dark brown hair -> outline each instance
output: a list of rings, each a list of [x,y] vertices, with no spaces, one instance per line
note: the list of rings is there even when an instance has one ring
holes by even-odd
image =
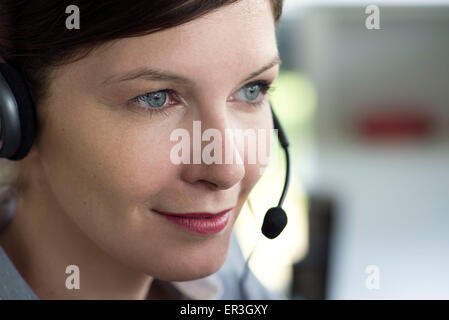
[[[32,0],[0,0],[0,55],[22,73],[30,89],[33,98],[36,103],[45,97],[50,67],[67,63],[84,57],[94,48],[111,40],[148,34],[180,25],[197,18],[220,7],[231,4],[240,0],[136,0],[132,1],[118,0],[97,1],[87,0]],[[68,30],[64,24],[68,16],[65,9],[70,5],[78,6],[80,13],[80,29]],[[266,0],[271,2],[275,23],[277,24],[282,12],[282,6],[283,0]]]

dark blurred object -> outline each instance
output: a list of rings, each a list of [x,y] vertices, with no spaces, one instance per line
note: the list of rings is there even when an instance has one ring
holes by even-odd
[[[306,299],[317,299],[322,300],[326,298],[326,290],[328,267],[330,239],[335,209],[334,201],[329,197],[319,194],[310,194],[308,197],[309,243],[309,247],[308,252],[302,260],[293,265],[293,272],[292,295],[293,299],[297,298]]]

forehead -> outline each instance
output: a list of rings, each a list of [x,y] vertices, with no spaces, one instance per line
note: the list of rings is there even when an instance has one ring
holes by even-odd
[[[270,1],[266,0],[243,0],[220,8],[206,15],[179,26],[143,36],[116,40],[99,49],[91,62],[97,69],[101,66],[107,66],[108,74],[119,73],[134,68],[138,65],[156,66],[160,65],[169,66],[171,71],[178,73],[190,73],[195,69],[195,73],[210,72],[211,68],[228,68],[238,63],[245,63],[250,69],[259,67],[277,52],[274,21]]]

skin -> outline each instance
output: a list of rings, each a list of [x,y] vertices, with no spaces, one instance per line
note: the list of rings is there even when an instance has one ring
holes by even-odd
[[[225,129],[273,129],[267,95],[262,106],[254,107],[245,102],[241,87],[256,80],[274,81],[280,69],[277,64],[249,81],[241,82],[250,74],[265,65],[278,55],[273,15],[268,1],[244,0],[218,10],[181,26],[144,36],[117,40],[99,48],[83,59],[60,67],[53,72],[48,98],[38,107],[39,134],[28,156],[20,162],[21,172],[26,179],[27,187],[18,200],[15,216],[0,239],[0,243],[34,292],[42,299],[144,299],[154,278],[172,281],[194,280],[212,274],[222,266],[226,258],[233,226],[249,193],[260,178],[261,163],[204,164],[173,164],[170,160],[170,151],[176,142],[169,141],[170,133],[177,128],[185,128],[192,134],[192,120],[201,120],[202,129],[215,128],[225,135]],[[204,211],[215,213],[233,206],[227,227],[216,235],[198,235],[174,224],[149,210],[154,209],[179,213]],[[141,66],[159,69],[181,75],[191,80],[191,85],[141,79],[105,84],[105,80]],[[135,104],[130,107],[126,102],[137,96],[167,88],[175,90],[180,102],[168,107],[165,113],[150,114]],[[68,290],[65,286],[67,266],[73,264],[80,268],[80,290]],[[244,150],[233,145],[233,150],[246,159]]]

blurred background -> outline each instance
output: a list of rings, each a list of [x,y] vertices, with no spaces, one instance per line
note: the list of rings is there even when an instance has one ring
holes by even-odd
[[[284,204],[289,220],[288,226],[278,238],[269,241],[261,235],[260,228],[266,210],[278,203],[284,180],[284,154],[280,150],[250,196],[254,214],[245,206],[235,227],[245,258],[254,250],[249,266],[262,283],[272,290],[282,292],[292,299],[449,299],[449,108],[449,1],[353,1],[285,0],[284,11],[278,30],[278,44],[283,65],[271,95],[273,106],[290,139],[291,167],[290,189]]]

